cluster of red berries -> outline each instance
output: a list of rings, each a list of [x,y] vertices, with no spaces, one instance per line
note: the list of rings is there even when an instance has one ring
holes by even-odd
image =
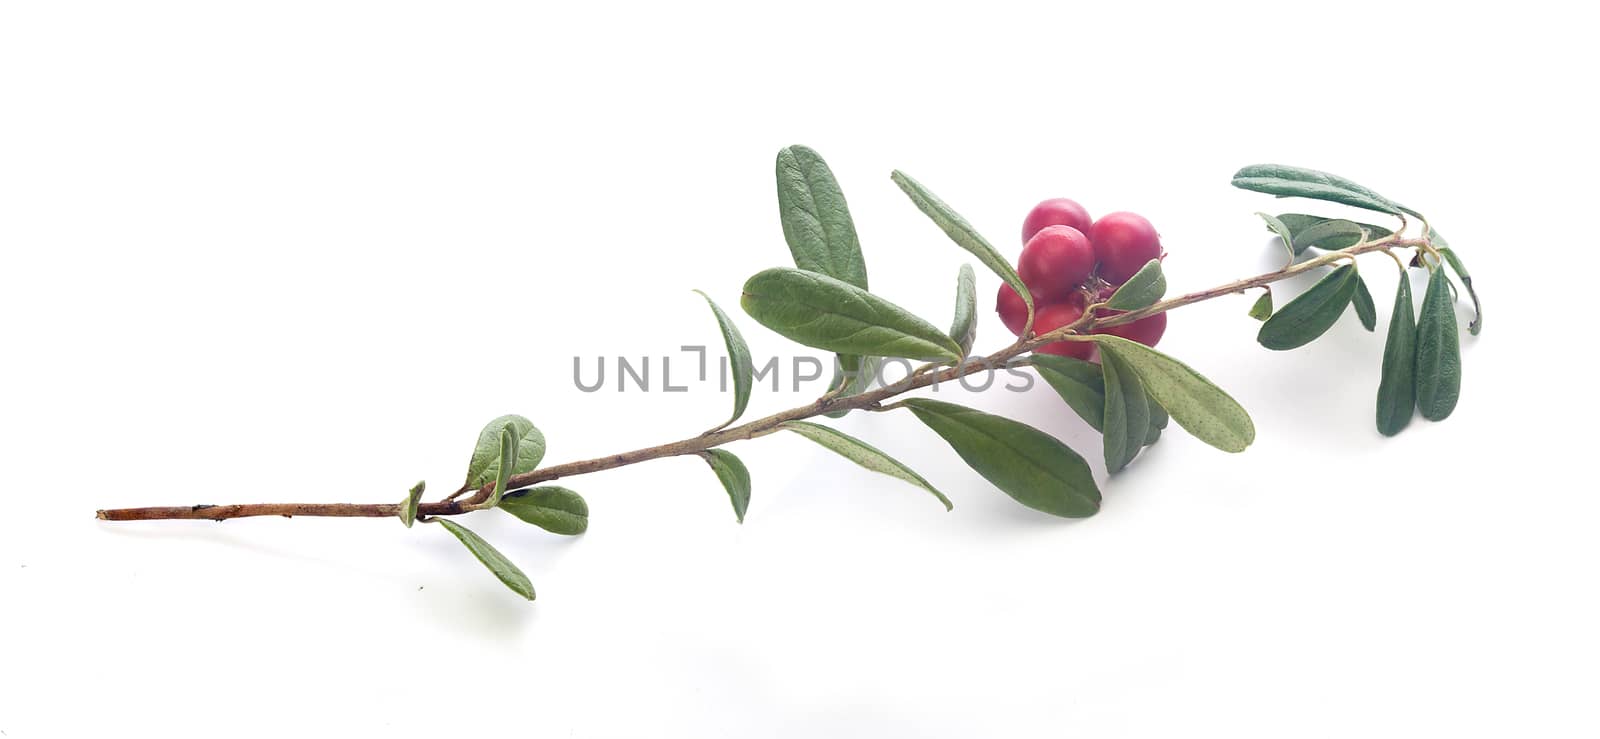
[[[1113,212],[1093,221],[1085,209],[1073,200],[1059,198],[1042,201],[1029,212],[1023,224],[1023,250],[1017,263],[1019,276],[1029,289],[1035,304],[1034,334],[1043,334],[1079,320],[1089,303],[1103,301],[1151,260],[1165,258],[1157,232],[1148,220],[1132,212]],[[1135,322],[1096,331],[1154,346],[1165,332],[1167,321],[1165,312]],[[1027,308],[1020,295],[1008,285],[1002,283],[997,300],[997,311],[1008,329],[1020,336],[1026,323]],[[1034,351],[1091,360],[1094,353],[1093,343],[1061,341],[1041,346]],[[1096,315],[1115,315],[1117,311],[1103,310]]]

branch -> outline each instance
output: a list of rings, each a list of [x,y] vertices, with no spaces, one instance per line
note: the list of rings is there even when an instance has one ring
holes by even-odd
[[[1359,254],[1396,248],[1428,248],[1426,239],[1403,240],[1393,236],[1331,252],[1275,271],[1155,303],[1144,309],[1103,317],[1088,316],[1075,323],[1038,336],[1022,339],[995,353],[936,371],[918,371],[897,383],[852,396],[819,398],[811,403],[736,426],[661,445],[537,469],[510,477],[508,489],[525,487],[554,480],[613,469],[655,459],[696,454],[728,443],[757,438],[779,431],[785,422],[805,419],[840,410],[880,410],[884,401],[913,390],[956,380],[973,373],[1009,366],[1012,360],[1040,346],[1107,327],[1126,324],[1173,309],[1271,284]],[[252,504],[112,509],[97,511],[98,519],[112,521],[186,519],[222,520],[254,516],[393,517],[399,513],[398,503],[374,504]],[[464,489],[442,501],[420,505],[419,516],[450,516],[479,510],[492,492],[492,482],[463,500],[454,500]]]

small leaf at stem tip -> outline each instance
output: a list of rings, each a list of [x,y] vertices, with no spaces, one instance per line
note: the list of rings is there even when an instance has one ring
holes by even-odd
[[[1276,234],[1282,243],[1291,259],[1300,252],[1294,246],[1293,233],[1287,225],[1283,223],[1281,219],[1263,212],[1255,213],[1264,220],[1269,230]]]
[[[1264,322],[1258,334],[1258,342],[1270,350],[1285,350],[1297,348],[1311,342],[1323,334],[1338,320],[1352,300],[1356,291],[1356,267],[1347,264],[1338,267],[1306,291],[1284,306]]]
[[[922,398],[903,400],[903,406],[948,443],[970,468],[1023,505],[1056,516],[1075,518],[1092,516],[1099,510],[1101,495],[1088,465],[1075,451],[1050,435],[1025,424],[954,404]]]
[[[695,290],[707,303],[717,320],[728,353],[734,391],[734,406],[732,415],[724,425],[730,424],[737,420],[745,411],[750,398],[753,386],[753,361],[749,348],[737,327],[726,313],[704,292]]]
[[[1380,386],[1378,390],[1376,406],[1376,426],[1384,436],[1394,436],[1407,426],[1415,413],[1416,322],[1409,277],[1406,270],[1402,269],[1382,359]]]
[[[513,474],[519,474],[531,471],[537,467],[545,454],[545,440],[542,434],[528,419],[517,415],[505,415],[490,421],[481,431],[470,462],[465,485],[466,489],[476,489],[496,480],[499,475],[501,452],[500,438],[502,429],[510,428],[519,440]]]
[[[497,476],[495,485],[491,495],[485,503],[486,507],[491,508],[498,506],[506,490],[515,465],[515,457],[519,441],[513,429],[508,426],[502,429],[500,438],[501,456],[497,471]]]
[[[513,491],[506,494],[499,508],[527,523],[532,524],[552,533],[569,536],[583,534],[587,529],[589,509],[583,498],[572,490],[557,486],[543,486]]]
[[[1264,321],[1271,317],[1273,313],[1273,300],[1271,290],[1266,290],[1262,294],[1254,303],[1250,309],[1248,315],[1253,318],[1259,321]]]
[[[416,518],[421,499],[425,490],[425,481],[419,481],[409,492],[407,496],[399,505],[398,516],[406,528],[411,528]]]
[[[1341,219],[1302,214],[1281,214],[1276,218],[1292,233],[1294,254],[1298,255],[1310,248],[1329,250],[1343,249],[1360,243],[1363,237],[1374,239],[1391,235],[1392,231],[1380,226]]]
[[[1232,183],[1235,187],[1274,195],[1280,197],[1301,197],[1339,203],[1365,209],[1396,215],[1407,213],[1420,216],[1416,212],[1380,195],[1372,190],[1340,176],[1320,171],[1285,165],[1260,164],[1244,167],[1234,174]]]
[[[1356,289],[1352,299],[1352,304],[1362,326],[1369,332],[1375,331],[1376,321],[1376,308],[1374,300],[1367,285],[1358,273],[1355,279]]]
[[[827,275],[864,289],[868,288],[867,273],[856,230],[844,195],[832,172],[819,153],[807,147],[796,145],[779,150],[776,162],[777,193],[784,236],[798,268]]]
[[[943,331],[905,310],[871,293],[828,276],[791,268],[772,268],[754,275],[745,283],[741,303],[746,312],[758,322],[777,333],[804,345],[845,354],[891,357],[943,362],[960,360],[960,347]]]
[[[976,337],[976,308],[975,275],[970,265],[963,264],[958,274],[956,297],[953,321],[948,333],[960,348],[963,357],[969,354]]]
[[[1041,377],[1048,383],[1076,414],[1097,431],[1101,432],[1105,406],[1105,395],[1104,384],[1100,367],[1090,362],[1070,357],[1035,353],[1029,360]]]
[[[1481,330],[1482,322],[1482,314],[1480,301],[1473,285],[1472,278],[1465,265],[1456,253],[1450,248],[1446,246],[1438,249],[1448,265],[1456,274],[1466,289],[1473,304],[1474,312],[1474,317],[1469,326],[1469,334],[1478,335]],[[1431,232],[1434,242],[1442,242],[1442,237],[1438,236],[1437,232]]]
[[[951,501],[924,478],[887,454],[865,442],[830,427],[803,421],[787,421],[781,427],[805,437],[866,469],[899,479],[922,488],[938,499],[948,511],[953,508]]]
[[[1103,379],[1105,391],[1104,434],[1104,457],[1108,472],[1113,474],[1121,470],[1137,455],[1149,433],[1150,421],[1147,396],[1137,373],[1120,359],[1116,351],[1101,354]]]
[[[1102,352],[1115,354],[1136,372],[1150,398],[1163,407],[1178,424],[1195,437],[1212,446],[1227,452],[1241,452],[1255,440],[1255,428],[1247,412],[1229,395],[1196,371],[1177,360],[1136,342],[1110,335],[1097,334],[1092,336]]]
[[[1153,259],[1148,262],[1114,293],[1107,303],[1107,307],[1114,310],[1127,311],[1139,310],[1153,305],[1164,297],[1167,285],[1159,260]]]
[[[698,453],[709,465],[727,491],[738,521],[742,524],[748,507],[751,495],[751,479],[747,468],[742,461],[732,453],[719,449],[709,449]]]
[[[428,520],[440,523],[453,535],[508,588],[530,601],[535,600],[535,593],[531,581],[517,566],[491,545],[471,530],[446,518],[435,517]]]
[[[921,212],[937,225],[952,241],[978,258],[981,262],[1021,296],[1028,308],[1029,316],[1027,325],[1031,326],[1035,305],[1030,292],[1010,263],[972,227],[968,221],[922,184],[908,175],[896,170],[891,174],[891,178]]]
[[[1432,271],[1422,303],[1417,329],[1416,354],[1416,401],[1423,417],[1431,421],[1440,421],[1448,417],[1454,409],[1459,397],[1461,370],[1459,334],[1453,301],[1450,297],[1442,265]]]

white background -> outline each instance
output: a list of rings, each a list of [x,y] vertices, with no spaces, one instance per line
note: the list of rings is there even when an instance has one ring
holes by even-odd
[[[0,737],[385,735],[390,736],[1593,736],[1600,732],[1595,525],[1600,503],[1585,460],[1593,401],[1586,261],[1593,248],[1593,45],[1585,25],[1538,1],[1491,13],[1384,3],[1134,6],[811,3],[759,6],[316,3],[7,3],[0,13],[0,317],[4,340],[0,448]],[[743,527],[702,462],[675,458],[568,481],[591,501],[591,533],[563,540],[491,511],[466,520],[527,570],[541,597],[531,605],[505,591],[441,530],[376,519],[105,524],[92,513],[111,506],[276,501],[393,502],[419,477],[453,490],[481,423],[504,412],[528,415],[547,433],[552,464],[684,437],[722,420],[730,399],[705,382],[679,394],[575,390],[572,357],[663,355],[719,340],[696,286],[732,311],[759,357],[797,352],[736,310],[742,279],[788,260],[776,216],[771,158],[793,142],[826,154],[851,199],[875,290],[943,325],[962,253],[910,206],[886,177],[897,166],[926,182],[1014,256],[1022,214],[1044,196],[1074,196],[1095,212],[1137,209],[1162,230],[1173,290],[1196,289],[1273,268],[1278,256],[1253,211],[1307,208],[1228,187],[1238,165],[1271,160],[1338,171],[1426,211],[1468,261],[1489,304],[1485,334],[1466,343],[1463,399],[1453,418],[1384,440],[1373,429],[1373,393],[1396,272],[1379,256],[1363,261],[1381,308],[1377,337],[1347,316],[1322,342],[1289,354],[1259,348],[1243,296],[1178,311],[1163,347],[1206,373],[1253,411],[1260,438],[1245,455],[1222,454],[1175,430],[1112,482],[1099,517],[1072,523],[1025,510],[991,488],[909,415],[850,417],[839,425],[905,460],[956,499],[952,514],[912,487],[864,472],[797,437],[736,444],[755,476],[754,499]],[[1025,394],[940,395],[1033,422],[1099,460],[1098,439],[1043,386]],[[997,279],[980,271],[981,349],[1010,339],[988,308]],[[756,393],[751,417],[808,401],[815,385]]]

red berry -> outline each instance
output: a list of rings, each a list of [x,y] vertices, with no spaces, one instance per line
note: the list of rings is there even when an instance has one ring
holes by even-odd
[[[1069,226],[1083,233],[1087,233],[1091,226],[1092,220],[1085,208],[1073,200],[1062,198],[1043,200],[1029,212],[1024,221],[1022,233],[1022,241],[1025,245],[1040,231],[1048,226],[1057,225]]]
[[[1093,271],[1095,259],[1094,247],[1083,233],[1072,227],[1055,225],[1043,228],[1026,244],[1018,261],[1018,272],[1037,302],[1057,301],[1072,295],[1076,289]]]
[[[1163,312],[1126,324],[1097,329],[1093,332],[1117,336],[1149,346],[1154,347],[1162,337],[1167,327],[1167,314]],[[1103,315],[1108,317],[1118,314],[1118,311],[1105,311]]]
[[[1077,321],[1083,315],[1084,305],[1080,299],[1073,299],[1065,302],[1045,306],[1036,310],[1034,329],[1035,335],[1040,335]],[[1086,360],[1090,359],[1094,350],[1094,343],[1086,341],[1058,341],[1038,347],[1034,351]]]
[[[1099,275],[1109,283],[1120,285],[1131,277],[1148,262],[1161,256],[1161,247],[1158,234],[1150,222],[1141,216],[1128,212],[1117,212],[1105,215],[1092,225],[1089,234],[1099,266]]]
[[[1026,324],[1028,309],[1023,299],[1010,285],[1002,283],[997,297],[996,310],[1005,326],[1015,335],[1020,336]]]

